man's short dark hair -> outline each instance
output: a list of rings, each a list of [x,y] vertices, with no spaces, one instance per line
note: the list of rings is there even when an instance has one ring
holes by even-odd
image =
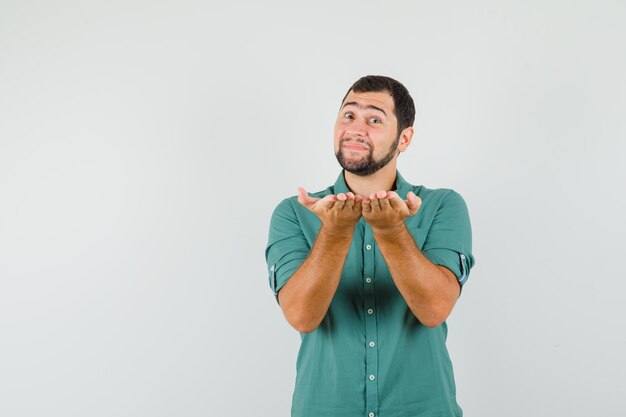
[[[387,92],[392,96],[394,104],[394,111],[397,121],[398,134],[406,128],[413,125],[415,117],[415,106],[413,100],[405,86],[396,80],[385,76],[369,75],[361,78],[352,85],[342,100],[342,105],[350,91],[357,93],[368,92]]]

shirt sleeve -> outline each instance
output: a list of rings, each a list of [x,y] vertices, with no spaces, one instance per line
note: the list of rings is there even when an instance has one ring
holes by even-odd
[[[290,199],[285,199],[277,206],[272,215],[267,246],[265,252],[265,256],[269,271],[269,281],[270,287],[278,303],[278,292],[309,255],[310,247],[308,242],[303,232]]]
[[[462,286],[466,283],[469,273],[475,262],[472,252],[472,234],[468,210],[464,199],[455,190],[449,190],[443,198],[426,237],[422,250],[423,254],[434,264],[445,266],[453,272]]]

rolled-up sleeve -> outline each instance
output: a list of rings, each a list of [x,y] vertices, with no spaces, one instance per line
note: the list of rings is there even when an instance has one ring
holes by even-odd
[[[471,225],[468,210],[464,199],[454,190],[447,190],[441,204],[436,213],[422,248],[423,253],[433,264],[445,266],[453,272],[462,286],[466,283],[469,273],[475,262],[472,252],[472,236]]]
[[[303,232],[295,212],[292,199],[285,199],[277,206],[272,215],[267,246],[265,252],[265,256],[268,268],[269,280],[269,285],[278,303],[278,292],[286,283],[292,275],[300,266],[308,256],[310,251],[310,246]]]

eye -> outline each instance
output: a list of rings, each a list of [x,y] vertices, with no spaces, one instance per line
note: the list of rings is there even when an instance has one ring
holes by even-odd
[[[343,117],[347,119],[351,119],[353,118],[353,114],[348,112],[349,113],[345,113]]]
[[[376,124],[382,123],[380,119],[376,117],[372,117],[371,119],[370,117],[370,122]]]

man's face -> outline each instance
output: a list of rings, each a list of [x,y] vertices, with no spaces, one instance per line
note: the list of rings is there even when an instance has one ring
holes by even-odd
[[[336,121],[334,131],[334,150],[339,163],[347,171],[360,176],[369,176],[385,166],[397,155],[400,136],[397,131],[397,119],[394,113],[394,106],[393,99],[388,92],[368,92],[358,93],[350,91],[343,102]]]

